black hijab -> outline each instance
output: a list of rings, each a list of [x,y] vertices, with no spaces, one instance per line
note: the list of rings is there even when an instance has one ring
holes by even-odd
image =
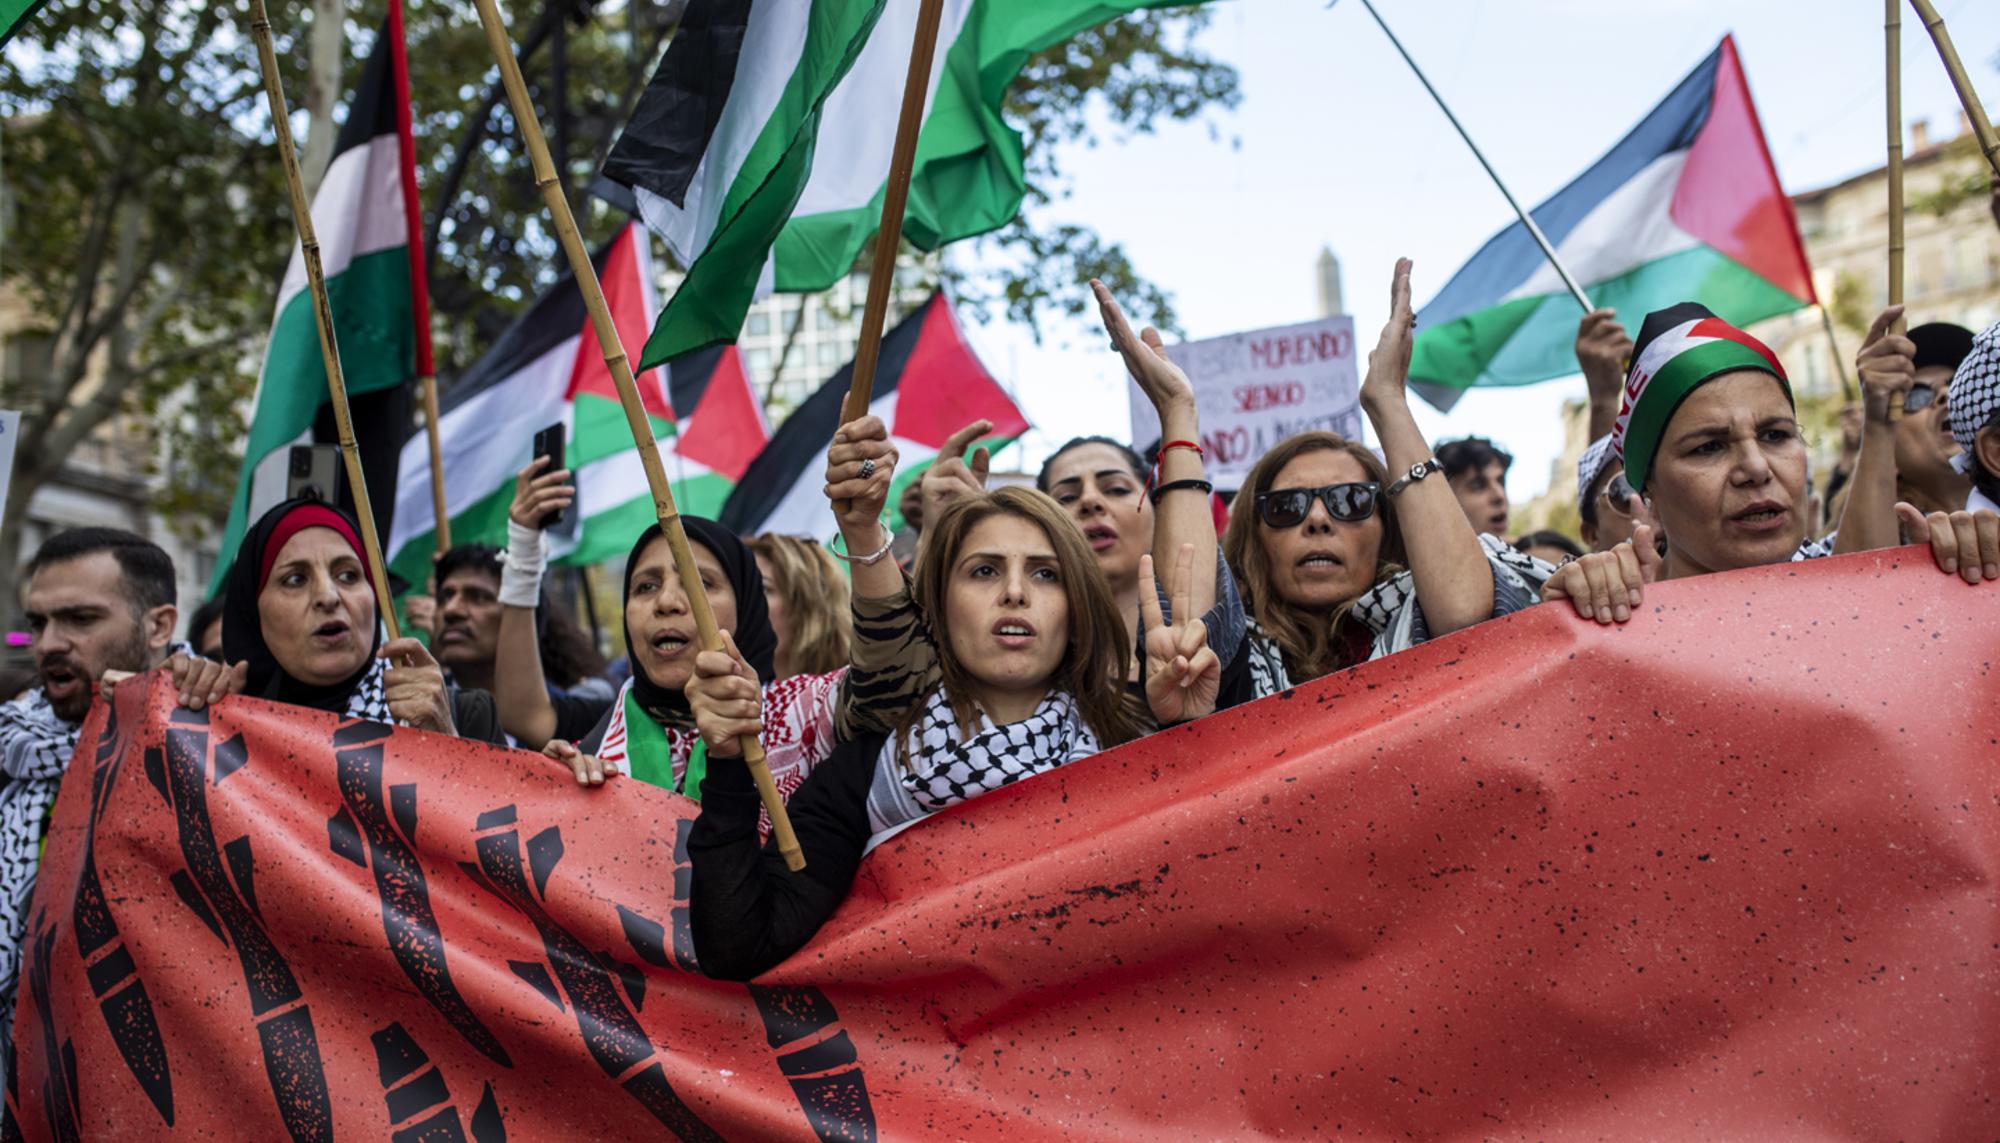
[[[763,684],[773,681],[776,635],[769,619],[761,572],[750,549],[734,534],[714,521],[692,516],[681,517],[690,544],[698,544],[715,556],[734,594],[737,620],[732,634],[739,651]],[[638,656],[633,652],[631,677],[634,696],[657,723],[685,728],[692,725],[691,712],[683,692],[660,687],[649,679]],[[625,568],[623,598],[629,601],[634,576],[646,547],[664,534],[657,522],[641,534],[631,551]],[[624,629],[628,654],[635,645],[628,624]]]
[[[282,502],[263,515],[246,533],[226,580],[223,633],[224,658],[230,663],[248,662],[246,693],[293,705],[337,713],[345,711],[350,694],[368,673],[381,638],[380,618],[374,625],[370,653],[352,677],[330,686],[311,685],[288,675],[279,664],[265,639],[257,601],[267,579],[267,567],[277,552],[269,550],[295,531],[296,521],[288,528],[287,518],[302,510],[330,513],[345,523],[349,538],[359,531],[350,515],[314,497],[300,497]]]

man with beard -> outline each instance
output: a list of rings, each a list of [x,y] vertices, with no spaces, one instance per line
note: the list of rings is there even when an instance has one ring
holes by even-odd
[[[25,568],[22,602],[31,628],[39,685],[0,709],[0,1062],[8,1057],[26,907],[34,884],[49,813],[97,684],[106,671],[141,672],[159,665],[176,649],[171,641],[178,620],[173,562],[161,548],[132,533],[106,528],[81,528],[57,534],[44,544]]]

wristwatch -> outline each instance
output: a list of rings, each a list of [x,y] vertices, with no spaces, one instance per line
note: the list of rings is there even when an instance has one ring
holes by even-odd
[[[1385,491],[1385,496],[1394,497],[1412,484],[1421,480],[1432,473],[1442,471],[1442,465],[1434,456],[1411,467],[1405,476],[1391,484]]]

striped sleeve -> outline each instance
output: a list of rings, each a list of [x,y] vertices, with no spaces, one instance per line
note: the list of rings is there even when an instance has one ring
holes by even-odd
[[[935,649],[929,631],[905,584],[896,594],[879,600],[854,596],[851,665],[840,697],[837,715],[839,737],[849,742],[868,735],[889,735],[939,679]]]

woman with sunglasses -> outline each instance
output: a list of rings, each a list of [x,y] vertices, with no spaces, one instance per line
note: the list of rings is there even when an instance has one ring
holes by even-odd
[[[1902,399],[1903,417],[1892,426],[1895,467],[1895,497],[1925,513],[1957,511],[1965,505],[1972,484],[1952,463],[1961,451],[1952,434],[1949,396],[1954,372],[1973,349],[1973,331],[1951,323],[1935,322],[1912,328],[1906,336],[1912,349],[1913,382]],[[1848,486],[1844,483],[1829,506],[1837,519],[1846,505]],[[1913,543],[1923,537],[1905,531],[1901,539]]]
[[[1634,487],[1646,497],[1666,542],[1664,556],[1653,545],[1654,528],[1641,525],[1630,542],[1565,565],[1543,588],[1544,601],[1569,600],[1580,615],[1603,624],[1627,622],[1642,601],[1645,583],[1888,547],[1896,543],[1898,518],[1911,535],[1929,535],[1937,565],[1974,583],[2000,576],[2000,516],[1964,513],[1965,522],[1894,501],[1892,402],[1902,401],[1914,378],[1912,343],[1889,332],[1902,307],[1891,307],[1878,318],[1858,359],[1867,421],[1850,497],[1836,535],[1812,540],[1806,455],[1786,374],[1770,348],[1694,303],[1684,303],[1650,314],[1642,328],[1612,444]]]
[[[1639,524],[1655,524],[1643,498],[1636,493],[1625,476],[1622,462],[1612,454],[1610,434],[1606,434],[1591,444],[1578,463],[1578,505],[1581,536],[1586,547],[1595,552],[1607,551],[1630,539]]]
[[[1369,361],[1361,402],[1381,441],[1387,467],[1362,445],[1328,432],[1308,432],[1283,440],[1254,466],[1236,500],[1223,545],[1250,612],[1251,629],[1241,667],[1225,671],[1221,706],[1273,694],[1300,683],[1529,606],[1550,567],[1474,531],[1408,408],[1406,390],[1415,319],[1410,303],[1409,259],[1396,265],[1392,288],[1392,314]]]

